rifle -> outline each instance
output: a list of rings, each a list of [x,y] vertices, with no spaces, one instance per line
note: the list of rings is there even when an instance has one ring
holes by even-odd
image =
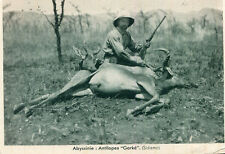
[[[162,23],[166,17],[165,15],[162,20],[161,20],[159,24],[156,28],[151,35],[146,41],[147,42],[151,42],[151,41],[153,38],[157,30]]]
[[[166,17],[165,15],[158,25],[151,35],[146,41],[147,42],[151,42],[151,41],[153,38],[157,30],[160,26]],[[153,71],[157,71],[160,70],[161,67],[155,68],[151,65],[145,64],[145,66],[153,70]],[[145,53],[142,54],[145,55],[146,51],[147,50],[144,50]]]

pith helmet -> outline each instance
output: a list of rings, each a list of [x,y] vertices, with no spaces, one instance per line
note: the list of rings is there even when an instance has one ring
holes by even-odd
[[[116,27],[118,23],[118,21],[122,18],[128,18],[129,20],[129,26],[131,26],[134,22],[134,18],[132,17],[127,13],[123,13],[125,12],[121,13],[113,20],[113,25]]]

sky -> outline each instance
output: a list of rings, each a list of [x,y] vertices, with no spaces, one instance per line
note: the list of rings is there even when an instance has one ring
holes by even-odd
[[[223,0],[66,0],[65,3],[65,14],[75,14],[76,12],[72,6],[71,7],[71,3],[78,6],[82,13],[96,14],[106,12],[106,10],[112,12],[118,12],[122,10],[128,11],[128,12],[132,11],[135,12],[141,10],[145,11],[157,9],[174,10],[172,11],[180,12],[197,11],[203,8],[214,8],[222,10],[223,6]],[[52,0],[3,0],[3,6],[7,4],[12,4],[3,11],[7,11],[16,10],[33,11],[37,11],[38,5],[42,11],[48,14],[49,14],[53,13],[52,8]],[[56,0],[59,2],[62,0]]]

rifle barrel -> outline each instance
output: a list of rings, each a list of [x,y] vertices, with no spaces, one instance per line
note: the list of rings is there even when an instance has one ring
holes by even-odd
[[[166,17],[165,15],[162,20],[160,22],[156,28],[153,32],[149,39],[146,40],[146,42],[150,42],[153,38],[157,30],[162,23]]]

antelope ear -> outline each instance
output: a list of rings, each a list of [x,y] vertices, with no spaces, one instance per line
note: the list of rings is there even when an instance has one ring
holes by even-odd
[[[101,50],[101,48],[98,48],[98,50],[94,51],[93,55],[96,56]]]

